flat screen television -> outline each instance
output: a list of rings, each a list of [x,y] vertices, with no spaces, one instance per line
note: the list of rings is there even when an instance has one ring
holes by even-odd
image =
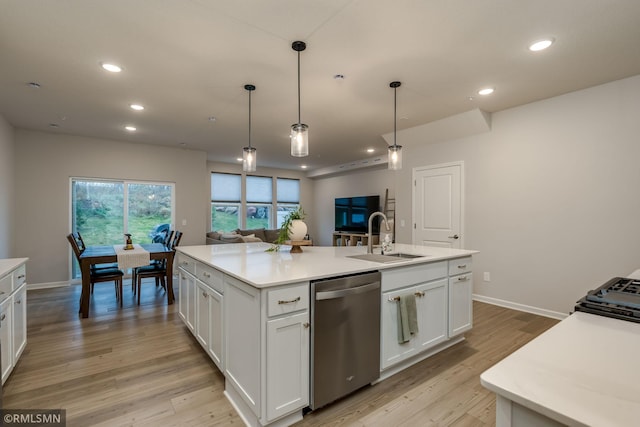
[[[373,196],[347,197],[335,199],[335,231],[359,233],[367,233],[369,215],[380,210],[380,196],[376,195]],[[376,217],[373,222],[372,229],[373,234],[379,232],[380,217]]]

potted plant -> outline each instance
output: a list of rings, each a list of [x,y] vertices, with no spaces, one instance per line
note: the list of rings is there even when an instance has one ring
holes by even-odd
[[[279,232],[278,237],[271,248],[267,251],[279,251],[280,245],[290,240],[302,240],[305,236],[307,232],[307,228],[306,224],[302,220],[307,216],[300,205],[296,210],[290,212],[284,219]]]

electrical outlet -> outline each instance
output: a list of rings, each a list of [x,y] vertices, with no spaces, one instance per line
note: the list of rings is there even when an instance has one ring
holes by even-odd
[[[483,281],[486,282],[490,282],[490,273],[488,272],[484,272],[483,275]]]

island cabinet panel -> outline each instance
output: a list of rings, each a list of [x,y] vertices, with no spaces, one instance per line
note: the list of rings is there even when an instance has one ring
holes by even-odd
[[[384,293],[382,303],[381,370],[387,368],[447,340],[447,319],[448,279],[442,279],[394,291]],[[418,332],[407,342],[399,344],[398,323],[398,304],[397,300],[400,296],[407,294],[415,295]]]
[[[207,350],[211,358],[221,371],[224,372],[224,360],[223,356],[224,352],[224,344],[223,337],[224,333],[223,314],[223,295],[214,290],[209,290],[208,296],[209,322],[210,320],[209,340]]]
[[[224,284],[225,324],[225,378],[227,383],[225,388],[229,387],[229,383],[240,396],[245,404],[256,416],[260,417],[262,405],[261,394],[261,329],[260,290],[225,275]]]
[[[266,383],[267,387],[267,419],[272,420],[309,405],[309,314],[307,310],[296,314],[267,321]]]
[[[15,365],[25,349],[27,340],[27,294],[26,283],[22,282],[21,286],[16,291],[12,298],[13,306],[13,326],[12,324],[13,338],[12,348],[13,356],[13,363]]]

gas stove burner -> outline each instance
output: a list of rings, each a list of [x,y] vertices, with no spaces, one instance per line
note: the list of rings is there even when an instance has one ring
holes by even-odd
[[[637,322],[640,323],[640,280],[627,278],[617,277],[610,280],[595,290],[589,291],[585,297],[578,301],[575,310],[610,317]]]

